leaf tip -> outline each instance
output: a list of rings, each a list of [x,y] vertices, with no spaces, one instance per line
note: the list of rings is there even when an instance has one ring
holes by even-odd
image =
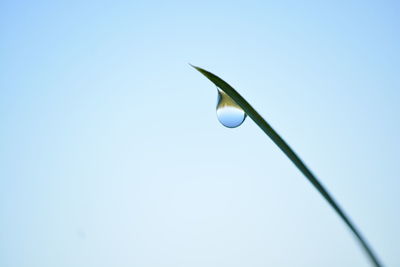
[[[190,63],[188,63],[190,66],[199,71],[200,71],[201,68],[198,67]]]

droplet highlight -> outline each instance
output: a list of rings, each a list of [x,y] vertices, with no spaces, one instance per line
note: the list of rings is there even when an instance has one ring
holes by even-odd
[[[244,121],[247,115],[239,105],[221,89],[217,88],[218,92],[218,96],[216,109],[217,117],[221,124],[229,128],[235,128],[241,125]]]

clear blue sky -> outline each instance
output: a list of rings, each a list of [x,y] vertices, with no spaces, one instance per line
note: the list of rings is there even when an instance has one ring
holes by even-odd
[[[220,125],[215,114],[217,92],[214,86],[187,64],[192,63],[212,71],[233,85],[295,149],[350,215],[387,266],[400,266],[400,118],[400,6],[397,1],[41,1],[3,1],[0,7],[0,266],[14,267],[93,266],[183,267],[296,266],[370,266],[355,239],[329,206],[267,137],[248,119],[238,129],[227,129]]]

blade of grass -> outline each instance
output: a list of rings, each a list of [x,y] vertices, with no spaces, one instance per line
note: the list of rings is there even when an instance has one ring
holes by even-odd
[[[283,152],[318,191],[336,212],[353,233],[366,253],[373,265],[378,267],[382,266],[376,255],[370,246],[353,223],[333,198],[318,180],[316,177],[300,158],[279,135],[262,117],[234,88],[217,76],[199,67],[189,64],[201,73],[233,99],[258,126],[262,129]]]

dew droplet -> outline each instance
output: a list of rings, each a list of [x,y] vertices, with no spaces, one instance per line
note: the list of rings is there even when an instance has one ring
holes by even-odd
[[[218,119],[220,123],[229,128],[234,128],[240,126],[246,118],[246,114],[240,106],[230,97],[221,89],[217,88],[218,92],[218,97],[216,110]]]

